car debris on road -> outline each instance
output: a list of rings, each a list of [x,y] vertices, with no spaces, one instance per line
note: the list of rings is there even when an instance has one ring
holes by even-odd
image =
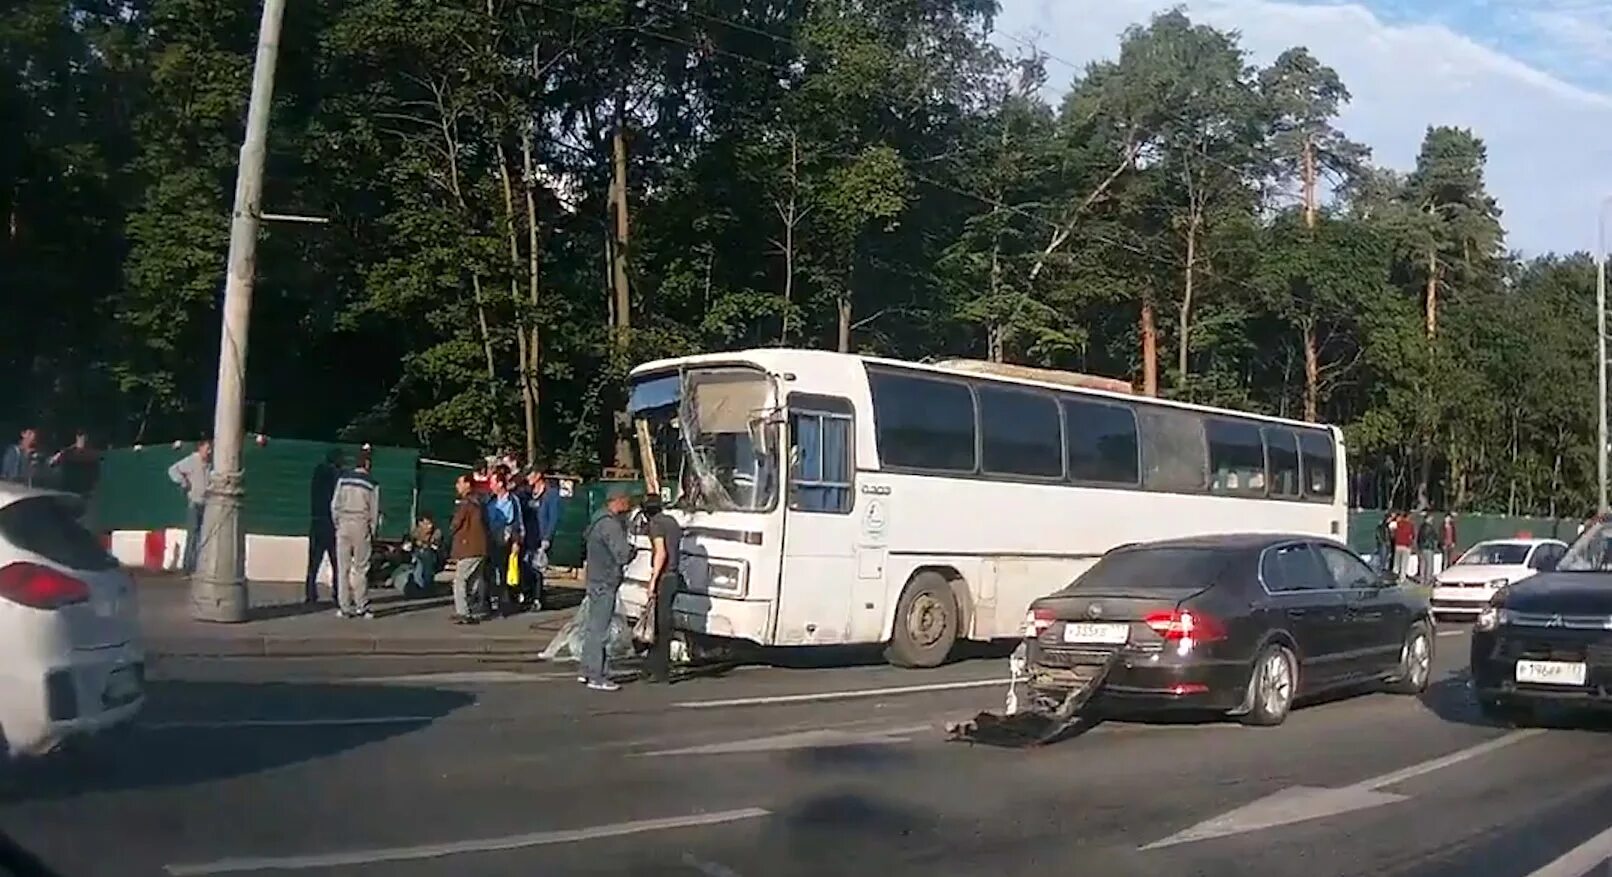
[[[1060,701],[1032,694],[1027,698],[1020,698],[1020,684],[1028,679],[1026,647],[1021,644],[1009,658],[1010,678],[1004,713],[981,712],[972,720],[947,724],[948,740],[1012,748],[1024,748],[1043,745],[1059,740],[1080,721],[1083,709],[1100,690],[1109,672],[1118,663],[1118,655],[1113,656],[1086,679],[1084,686],[1072,690]]]

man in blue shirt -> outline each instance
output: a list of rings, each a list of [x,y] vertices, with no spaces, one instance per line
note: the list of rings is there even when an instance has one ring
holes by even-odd
[[[526,579],[521,583],[526,604],[531,611],[541,610],[543,593],[543,576],[548,566],[548,554],[559,521],[561,500],[557,486],[551,484],[542,469],[533,468],[526,473],[527,486],[521,494],[523,514]]]
[[[489,556],[491,567],[488,611],[508,615],[513,611],[514,598],[509,589],[508,565],[512,551],[518,558],[523,539],[523,519],[520,502],[510,490],[513,478],[505,467],[499,466],[493,475],[492,484],[493,493],[485,505],[488,526]]]

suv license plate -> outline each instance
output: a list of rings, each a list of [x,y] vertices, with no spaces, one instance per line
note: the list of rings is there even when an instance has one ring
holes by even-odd
[[[1518,683],[1557,685],[1584,686],[1587,678],[1587,667],[1585,663],[1575,662],[1521,660],[1516,663],[1515,678]]]
[[[1128,641],[1129,625],[1124,623],[1066,623],[1063,629],[1063,642],[1070,643],[1124,644]]]

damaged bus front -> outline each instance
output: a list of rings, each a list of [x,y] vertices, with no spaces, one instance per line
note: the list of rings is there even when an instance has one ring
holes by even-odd
[[[777,379],[756,365],[741,362],[705,365],[644,366],[631,378],[629,410],[634,426],[639,463],[647,488],[659,493],[684,530],[681,571],[685,583],[674,604],[674,628],[687,634],[769,645],[774,627],[782,521],[778,459],[781,439]],[[634,525],[633,538],[639,551],[628,568],[619,601],[626,616],[636,619],[645,609],[651,554],[641,519]]]

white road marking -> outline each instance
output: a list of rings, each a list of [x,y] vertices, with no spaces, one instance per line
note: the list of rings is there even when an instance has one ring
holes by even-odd
[[[755,807],[741,809],[602,825],[583,828],[540,832],[502,837],[405,847],[385,848],[299,856],[226,859],[207,863],[166,865],[166,873],[179,877],[270,870],[298,870],[435,858],[470,853],[502,851],[539,846],[570,843],[663,830],[720,824],[769,816],[771,811]]]
[[[1408,796],[1382,792],[1380,789],[1483,755],[1543,733],[1543,729],[1524,729],[1436,758],[1339,788],[1290,787],[1141,847],[1144,851],[1198,841],[1240,834],[1344,813],[1407,800]]]
[[[934,730],[936,726],[927,723],[888,730],[859,732],[834,729],[818,729],[726,742],[644,753],[635,753],[634,757],[670,755],[709,755],[782,751],[809,748],[831,748],[866,745],[891,745],[909,742],[913,734]]]
[[[1528,728],[1514,731],[1501,737],[1436,758],[1352,784],[1349,788],[1365,790],[1375,790],[1392,785],[1481,756],[1545,732],[1543,728]]]
[[[366,717],[299,719],[274,720],[270,719],[222,721],[191,721],[145,722],[138,723],[135,727],[142,730],[222,730],[264,728],[360,726],[399,724],[417,724],[435,722],[439,717],[434,716],[378,716]]]
[[[1584,877],[1591,874],[1603,874],[1608,872],[1596,869],[1612,857],[1612,828],[1609,828],[1555,860],[1528,875],[1528,877]]]
[[[852,699],[926,692],[997,686],[1006,687],[1008,681],[999,677],[990,679],[881,688],[725,699],[717,700],[677,702],[674,707],[688,709],[698,709]]]

